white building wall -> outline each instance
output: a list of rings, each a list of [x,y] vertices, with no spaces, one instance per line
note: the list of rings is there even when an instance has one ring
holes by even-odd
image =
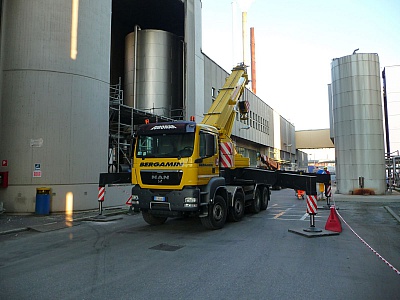
[[[51,211],[60,211],[65,210],[66,193],[72,192],[74,197],[74,209],[84,209],[93,206],[97,198],[99,173],[107,171],[108,120],[111,14],[111,0],[97,0],[94,6],[92,1],[63,1],[44,0],[40,1],[6,0],[3,3],[1,52],[2,76],[1,99],[2,108],[1,113],[2,140],[0,146],[0,158],[8,162],[7,167],[1,167],[1,171],[9,171],[9,187],[0,191],[0,197],[8,211],[31,212],[35,210],[36,188],[42,186],[50,187],[52,191]],[[79,5],[73,14],[74,3]],[[76,58],[73,47],[76,43]]]

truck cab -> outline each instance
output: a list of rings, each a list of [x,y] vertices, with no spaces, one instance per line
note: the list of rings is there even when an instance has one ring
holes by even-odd
[[[132,170],[132,205],[135,211],[141,210],[145,220],[151,224],[164,223],[167,217],[174,217],[189,214],[197,214],[202,213],[202,206],[206,207],[210,196],[214,193],[212,181],[218,182],[218,187],[225,179],[220,177],[219,158],[218,131],[214,127],[189,121],[145,124],[138,128]]]

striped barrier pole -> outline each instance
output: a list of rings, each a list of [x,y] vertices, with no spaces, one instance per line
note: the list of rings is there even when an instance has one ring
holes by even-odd
[[[103,186],[99,186],[98,190],[98,194],[99,210],[99,215],[102,215],[103,208],[102,207],[102,203],[104,202],[105,194],[105,187]]]
[[[328,185],[329,184],[325,185],[325,195],[327,199],[327,206],[329,207],[331,206],[330,201],[332,195],[331,192],[331,186],[330,184]]]
[[[317,213],[317,195],[307,195],[307,213],[309,214],[310,218],[310,227],[306,229],[303,229],[304,231],[309,232],[322,232],[322,230],[316,227],[315,226],[315,216]]]

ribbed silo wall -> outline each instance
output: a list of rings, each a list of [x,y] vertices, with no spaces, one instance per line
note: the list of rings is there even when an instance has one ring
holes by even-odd
[[[328,97],[329,111],[329,115],[330,133],[330,138],[334,143],[334,125],[333,108],[332,90],[331,84],[328,84]]]
[[[331,65],[334,126],[335,152],[336,158],[337,188],[338,193],[348,194],[359,188],[359,178],[364,177],[364,188],[372,189],[378,194],[383,194],[385,190],[385,170],[383,124],[379,59],[377,54],[354,54],[333,60]]]
[[[385,67],[386,81],[386,90],[388,113],[389,138],[390,144],[390,152],[394,155],[399,155],[400,147],[400,65]]]
[[[7,211],[28,212],[35,211],[36,187],[51,187],[51,211],[64,211],[66,207],[66,199],[73,199],[73,209],[84,209],[97,207],[97,198],[99,173],[107,171],[108,119],[108,110],[111,20],[111,0],[86,1],[48,0],[37,1],[15,0],[5,0],[3,4],[1,53],[2,75],[1,100],[2,105],[1,116],[2,138],[0,145],[0,158],[8,161],[8,166],[0,169],[9,171],[9,188],[0,189],[0,196]],[[74,45],[76,45],[76,57],[74,57]]]
[[[178,110],[182,108],[183,89],[182,80],[182,43],[178,36],[168,32],[160,30],[147,30],[137,30],[137,39],[135,39],[135,32],[128,34],[125,39],[125,66],[124,101],[126,105],[162,116],[174,117],[179,115]],[[136,103],[134,103],[134,87],[135,46],[136,48]],[[135,45],[135,40],[137,40],[137,48]]]

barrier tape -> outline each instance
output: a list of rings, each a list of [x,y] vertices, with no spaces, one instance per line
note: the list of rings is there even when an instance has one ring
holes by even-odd
[[[335,208],[335,209],[337,213],[340,218],[347,226],[362,242],[377,256],[388,266],[399,275],[400,275],[400,271],[397,269],[391,264],[375,250],[363,239],[355,232],[352,228],[343,218],[338,212],[336,209],[336,205]]]
[[[117,187],[117,189],[121,190],[122,191],[127,195],[128,195],[128,198],[125,204],[128,205],[133,205],[129,202],[132,200],[132,196],[131,193],[126,192],[125,189],[120,188],[118,185],[113,185]]]

